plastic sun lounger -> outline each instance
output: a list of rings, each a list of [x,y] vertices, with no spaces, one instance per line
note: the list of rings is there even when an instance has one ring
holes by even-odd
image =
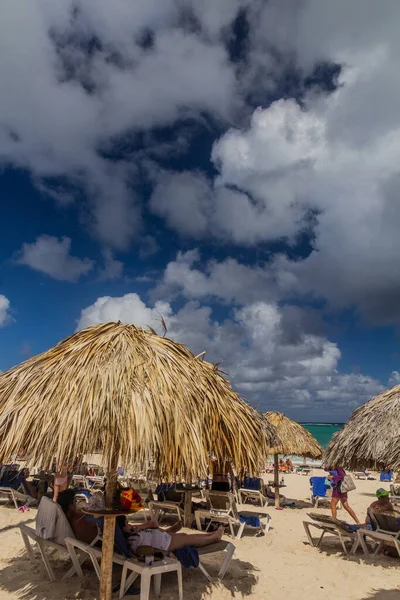
[[[27,553],[30,559],[34,561],[35,557],[31,541],[37,545],[48,576],[51,582],[57,581],[49,559],[49,554],[47,550],[54,551],[56,550],[70,555],[67,545],[68,540],[73,544],[78,541],[72,538],[73,534],[66,517],[59,505],[44,496],[39,504],[36,527],[36,531],[23,523],[19,527]],[[73,575],[76,571],[75,563],[62,578],[65,579]],[[47,538],[45,532],[48,526],[54,534],[54,538]],[[81,572],[80,564],[87,556],[86,554],[78,560],[79,568],[77,572]],[[91,544],[96,543],[99,538],[98,536]],[[39,535],[38,528],[41,528],[42,535]],[[64,534],[65,536],[64,540],[60,540]]]
[[[358,472],[354,472],[354,476],[356,479],[363,480],[373,480],[376,479],[369,474],[364,471],[360,471]]]
[[[260,503],[260,507],[266,507],[268,504],[268,498],[265,492],[264,486],[262,480],[259,478],[245,478],[243,487],[238,490],[238,494],[240,502],[244,504],[249,500],[255,500]]]
[[[19,509],[18,502],[20,502],[21,506],[25,505],[30,506],[34,504],[36,500],[28,494],[24,492],[21,492],[10,487],[0,487],[0,496],[7,497],[9,501],[14,503],[16,509]]]
[[[231,536],[235,539],[240,540],[247,523],[240,521],[240,515],[245,513],[238,513],[237,505],[231,493],[227,492],[210,492],[208,498],[210,505],[210,510],[205,510],[201,509],[195,511],[195,517],[197,529],[201,532],[201,518],[209,519],[206,531],[210,527],[212,523],[218,523],[228,525],[230,530]],[[258,517],[261,521],[264,517],[267,521],[265,525],[260,522],[259,526],[248,525],[248,527],[257,528],[261,534],[269,532],[271,518],[269,514],[265,513],[260,513],[253,512],[245,514],[248,516]],[[239,527],[235,535],[234,526]]]
[[[395,548],[400,559],[400,511],[377,512],[369,508],[368,514],[376,527],[376,531],[373,531],[365,529],[359,529],[357,532],[360,544],[365,554],[369,554],[365,539],[369,539],[377,543],[373,553],[375,555],[379,553],[383,546],[391,546]]]
[[[170,502],[164,501],[166,502],[153,501],[148,502],[148,506],[151,517],[155,517],[160,524],[165,515],[168,513],[173,513],[177,514],[178,520],[183,520],[183,512],[180,507],[178,503]]]
[[[360,539],[358,535],[358,531],[354,531],[342,522],[328,515],[324,515],[316,513],[306,513],[313,521],[303,521],[303,525],[308,539],[311,545],[319,548],[325,535],[328,534],[338,537],[341,543],[344,553],[348,556],[355,553],[360,543]],[[311,526],[322,532],[317,541],[312,538],[310,530]],[[346,546],[346,541],[351,541],[351,546],[350,553]]]

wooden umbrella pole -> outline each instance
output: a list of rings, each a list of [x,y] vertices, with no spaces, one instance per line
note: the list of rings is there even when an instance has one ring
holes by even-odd
[[[280,506],[279,483],[279,465],[278,458],[279,458],[278,454],[274,454],[274,482],[275,486],[274,490],[275,494],[275,507],[279,507]]]
[[[100,600],[111,600],[112,596],[112,581],[113,559],[116,516],[104,516],[104,524],[102,544],[101,576],[100,583]],[[105,505],[107,510],[113,508],[113,500],[116,492],[117,486],[118,453],[115,453],[109,463],[107,472],[106,493]]]

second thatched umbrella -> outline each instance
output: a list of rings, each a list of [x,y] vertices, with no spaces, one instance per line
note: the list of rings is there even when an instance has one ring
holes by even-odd
[[[103,600],[111,599],[111,580],[115,519],[110,513],[116,486],[118,461],[140,468],[154,462],[162,476],[172,479],[183,476],[187,478],[207,472],[207,461],[210,451],[220,457],[228,457],[240,468],[257,471],[269,447],[269,432],[274,435],[273,429],[264,430],[262,416],[240,399],[215,366],[197,358],[184,346],[133,325],[125,325],[118,322],[90,327],[73,335],[49,350],[0,375],[0,460],[6,460],[22,447],[37,464],[49,466],[55,455],[59,464],[72,463],[78,455],[100,452],[107,466],[106,512],[103,541],[100,595]]]
[[[367,467],[372,468],[390,468],[394,470],[400,469],[400,384],[372,398],[365,404],[354,411],[343,429],[336,433],[327,448],[324,461],[326,465],[340,465],[355,468]]]
[[[280,412],[275,412],[271,411],[264,414],[268,423],[274,426],[278,437],[281,444],[270,449],[270,453],[274,455],[274,473],[275,495],[275,506],[279,506],[279,469],[278,460],[279,454],[293,454],[316,459],[321,457],[323,453],[322,447],[318,443],[311,433],[298,423],[290,419]]]

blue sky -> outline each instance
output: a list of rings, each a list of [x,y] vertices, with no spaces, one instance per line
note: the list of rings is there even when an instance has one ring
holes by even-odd
[[[345,421],[352,410],[386,387],[400,383],[400,351],[398,333],[400,316],[399,237],[400,213],[399,182],[400,118],[397,105],[400,79],[395,77],[399,44],[395,24],[400,16],[397,2],[391,2],[383,15],[372,1],[337,2],[334,8],[314,0],[288,3],[239,0],[165,1],[126,3],[87,0],[58,4],[42,2],[35,6],[6,1],[1,27],[0,186],[2,234],[0,238],[0,370],[5,370],[81,328],[100,321],[121,320],[160,329],[160,315],[166,320],[169,335],[212,361],[221,361],[236,389],[261,410],[278,409],[299,420]]]

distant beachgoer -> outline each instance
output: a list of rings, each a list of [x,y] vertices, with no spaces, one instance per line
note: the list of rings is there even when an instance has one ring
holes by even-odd
[[[354,519],[357,524],[361,524],[356,514],[353,510],[348,503],[348,496],[347,492],[341,492],[341,483],[345,476],[345,471],[340,467],[334,466],[326,470],[330,472],[327,478],[331,483],[332,489],[331,512],[333,517],[336,518],[337,516],[337,505],[339,501],[341,502],[343,507],[348,513]]]
[[[292,472],[293,470],[293,464],[290,458],[287,458],[286,461],[286,465],[288,472]]]

